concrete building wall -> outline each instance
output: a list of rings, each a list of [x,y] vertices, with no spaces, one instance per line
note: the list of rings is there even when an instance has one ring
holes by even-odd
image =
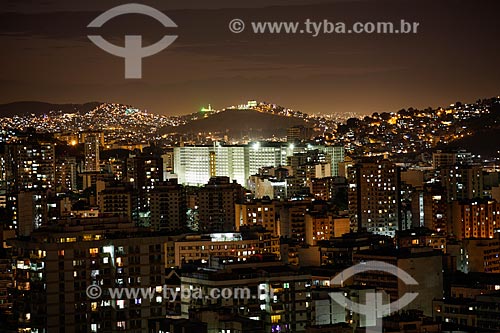
[[[442,255],[433,255],[431,256],[427,256],[404,258],[400,258],[398,261],[398,267],[412,276],[418,283],[416,286],[407,284],[399,278],[398,283],[399,297],[401,297],[408,292],[418,292],[418,297],[409,305],[404,309],[414,309],[422,311],[427,316],[432,316],[433,312],[432,303],[432,299],[441,299],[443,296],[443,288]],[[432,267],[432,270],[427,268]]]

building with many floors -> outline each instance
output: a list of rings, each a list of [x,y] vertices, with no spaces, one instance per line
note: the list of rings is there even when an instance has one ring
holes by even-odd
[[[151,216],[150,214],[150,225],[153,230],[162,230],[175,231],[187,229],[187,210],[186,193],[183,185],[178,184],[177,179],[170,179],[170,180],[163,182],[157,184],[154,189],[150,191],[149,195]]]
[[[109,293],[103,292],[102,297],[95,299],[89,298],[86,294],[86,289],[92,285],[98,286],[104,290],[108,288],[163,286],[165,282],[166,246],[170,237],[142,231],[126,220],[114,217],[107,218],[73,219],[61,222],[62,224],[34,231],[30,236],[9,240],[8,244],[12,246],[14,274],[14,300],[13,311],[15,320],[21,330],[35,332],[113,332],[117,331],[132,332],[143,332],[143,328],[148,327],[148,320],[156,318],[164,318],[167,309],[160,298],[144,299],[111,299]]]
[[[375,251],[370,250],[357,252],[353,256],[354,263],[360,263],[370,261],[381,261],[395,266],[409,274],[417,281],[418,285],[413,285],[407,284],[394,275],[379,271],[375,271],[365,272],[354,276],[354,284],[381,288],[389,294],[391,301],[395,301],[408,292],[418,292],[417,298],[405,308],[409,309],[422,311],[425,316],[433,316],[432,299],[443,298],[443,252],[429,248],[412,248],[410,249],[382,249]],[[429,272],[428,267],[433,267],[432,272]]]
[[[245,190],[241,185],[235,182],[230,182],[229,177],[215,177],[210,179],[206,185],[199,189],[198,194],[198,207],[199,229],[203,232],[227,232],[235,230],[235,204],[244,201],[245,195]]]
[[[234,315],[238,315],[254,320],[263,322],[264,326],[263,332],[269,333],[280,332],[305,332],[312,319],[311,288],[311,275],[304,271],[296,270],[272,262],[268,263],[261,263],[257,268],[255,264],[240,264],[223,266],[218,269],[202,270],[196,272],[183,274],[181,278],[182,287],[193,290],[201,290],[203,295],[211,295],[213,289],[224,290],[241,291],[243,286],[249,291],[240,297],[222,298],[217,298],[183,299],[182,306],[182,313],[183,317],[189,317],[189,313],[206,308],[227,309]]]
[[[387,160],[370,160],[358,162],[353,168],[349,168],[348,185],[349,210],[352,217],[353,226],[359,230],[363,229],[367,231],[390,236],[394,236],[396,231],[400,229],[400,214],[401,210],[400,189],[400,170],[395,164]]]
[[[241,227],[246,226],[250,227],[255,226],[260,226],[268,230],[275,236],[279,236],[281,235],[279,219],[279,208],[281,204],[280,201],[274,200],[260,199],[262,200],[254,200],[250,202],[239,203],[235,204],[235,223],[236,230],[240,230]]]
[[[477,199],[471,200],[454,201],[451,206],[451,224],[450,229],[453,235],[459,239],[478,238],[493,238],[496,229],[499,228],[500,222],[500,204],[494,200],[482,199]]]

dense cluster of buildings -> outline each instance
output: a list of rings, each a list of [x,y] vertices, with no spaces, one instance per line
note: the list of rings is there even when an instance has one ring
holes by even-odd
[[[31,132],[1,134],[0,146],[0,329],[9,332],[214,332],[221,333],[246,332],[360,332],[376,323],[336,302],[330,293],[340,293],[353,302],[364,303],[375,293],[381,293],[384,302],[394,302],[410,291],[420,295],[406,307],[385,318],[382,325],[385,332],[498,332],[500,328],[500,168],[465,151],[439,151],[403,159],[387,156],[345,155],[345,147],[310,140],[312,132],[297,126],[288,131],[288,142],[256,142],[234,145],[222,141],[211,144],[112,148],[108,136],[99,130],[54,135]],[[372,261],[387,263],[407,272],[418,284],[409,285],[384,271],[367,271],[334,284],[333,280],[351,266]],[[250,293],[243,297],[193,297],[194,290],[206,295],[244,287]],[[147,288],[149,293],[116,297],[110,290]],[[166,290],[191,291],[191,297],[166,294]],[[384,121],[400,124],[406,112]],[[93,298],[88,289],[96,287],[103,293]],[[463,112],[474,114],[467,105]]]
[[[381,155],[385,153],[400,154],[418,153],[471,135],[482,128],[481,117],[488,117],[493,109],[498,107],[500,98],[496,97],[467,104],[458,102],[449,106],[422,110],[410,108],[394,112],[375,113],[370,116],[361,117],[351,113],[345,113],[310,115],[274,104],[255,101],[216,110],[210,106],[194,113],[182,116],[166,116],[149,113],[130,106],[111,103],[95,104],[91,110],[86,112],[87,105],[80,106],[82,110],[75,109],[70,111],[56,110],[41,114],[31,113],[3,118],[0,129],[4,134],[15,130],[24,131],[33,127],[39,132],[57,133],[61,137],[71,137],[74,144],[82,143],[73,133],[93,131],[103,132],[106,138],[106,148],[129,149],[147,147],[153,142],[173,146],[177,146],[184,142],[194,145],[212,145],[214,142],[224,140],[233,144],[246,144],[253,140],[267,140],[285,142],[284,138],[266,134],[259,135],[257,130],[246,133],[230,133],[231,125],[221,127],[217,130],[209,129],[186,130],[183,126],[195,121],[216,115],[222,112],[237,112],[243,110],[251,110],[266,114],[293,118],[303,121],[304,125],[294,126],[288,129],[286,137],[288,142],[313,139],[317,142],[344,146],[347,153],[359,156]]]

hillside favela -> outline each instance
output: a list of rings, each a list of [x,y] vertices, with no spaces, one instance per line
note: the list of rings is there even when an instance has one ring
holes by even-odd
[[[0,106],[0,333],[114,332],[181,333],[342,333],[375,332],[431,333],[444,332],[500,332],[500,97],[478,96],[476,100],[454,101],[422,109],[409,107],[365,115],[350,112],[315,114],[264,101],[250,100],[231,106],[208,104],[183,116],[160,115],[131,105],[103,102],[80,104],[54,104],[21,101]]]

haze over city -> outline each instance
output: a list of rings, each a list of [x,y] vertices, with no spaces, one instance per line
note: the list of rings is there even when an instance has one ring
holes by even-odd
[[[409,107],[419,108],[445,106],[457,101],[474,102],[477,96],[497,96],[500,77],[497,57],[499,49],[498,0],[472,1],[389,0],[385,1],[360,0],[356,1],[257,1],[236,3],[229,1],[197,1],[166,3],[162,1],[143,1],[168,15],[179,27],[166,29],[150,18],[139,15],[124,15],[109,22],[101,29],[85,28],[100,13],[124,1],[87,1],[83,3],[62,1],[26,2],[8,1],[0,9],[0,42],[2,46],[0,76],[0,103],[24,100],[35,100],[56,103],[81,103],[95,101],[129,104],[158,114],[177,115],[190,113],[209,103],[219,108],[250,99],[272,102],[309,113],[355,112],[361,114],[397,110]],[[227,25],[234,17],[248,21],[303,21],[307,19],[354,22],[359,21],[415,21],[420,23],[418,33],[411,35],[324,35],[313,37],[308,35],[231,33]],[[97,32],[114,43],[123,44],[124,34],[141,34],[150,44],[157,41],[166,33],[179,35],[178,40],[166,50],[143,60],[143,80],[124,80],[123,75],[123,59],[107,54],[86,39],[90,32]]]

